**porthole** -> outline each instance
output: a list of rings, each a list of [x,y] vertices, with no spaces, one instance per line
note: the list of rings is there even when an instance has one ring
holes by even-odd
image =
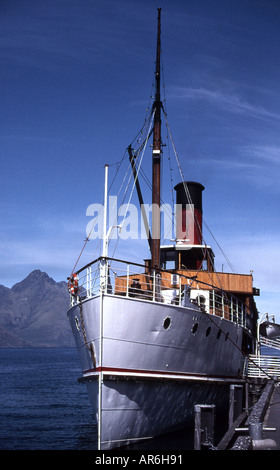
[[[217,339],[219,339],[221,335],[221,331],[219,328],[217,335]]]
[[[226,342],[229,336],[229,332],[227,332],[225,336],[225,340]]]
[[[197,333],[198,327],[198,323],[195,323],[193,326],[191,331],[193,332],[191,333],[195,335]]]
[[[168,317],[164,319],[163,325],[164,329],[168,329],[170,327],[171,323],[171,319],[172,318]]]
[[[209,335],[211,331],[211,327],[209,326],[206,331],[206,337],[209,336]]]

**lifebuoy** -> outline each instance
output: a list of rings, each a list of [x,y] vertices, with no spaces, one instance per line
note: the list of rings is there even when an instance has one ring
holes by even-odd
[[[73,273],[69,279],[68,284],[68,290],[71,294],[72,295],[76,295],[78,291],[78,280],[77,275],[75,272],[74,275]]]

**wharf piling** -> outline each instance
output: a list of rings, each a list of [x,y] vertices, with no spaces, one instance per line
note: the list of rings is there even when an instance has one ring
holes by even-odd
[[[275,450],[280,449],[280,392],[278,380],[271,379],[266,381],[256,381],[251,388],[252,395],[259,393],[260,395],[251,408],[245,410],[236,418],[231,422],[228,430],[216,448],[218,450]]]
[[[194,446],[194,450],[201,450],[206,448],[210,448],[213,446],[214,438],[214,419],[215,405],[201,405],[197,404],[195,407],[195,423]]]

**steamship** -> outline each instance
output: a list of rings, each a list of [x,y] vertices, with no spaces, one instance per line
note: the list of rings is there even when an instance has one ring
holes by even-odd
[[[177,206],[182,208],[177,218],[179,227],[175,240],[164,246],[155,234],[160,232],[160,175],[163,146],[161,136],[161,117],[166,115],[161,99],[160,90],[161,10],[158,8],[155,84],[156,93],[151,111],[147,139],[152,137],[152,234],[146,220],[147,236],[151,257],[138,263],[112,257],[108,253],[108,240],[111,227],[107,227],[108,167],[105,168],[103,252],[101,256],[69,276],[70,306],[67,314],[72,328],[81,364],[82,374],[79,380],[85,383],[96,418],[98,430],[98,449],[105,450],[132,444],[185,427],[192,422],[196,403],[215,404],[217,416],[227,407],[230,384],[244,383],[244,368],[246,355],[256,351],[257,322],[258,314],[254,298],[257,293],[253,286],[252,275],[217,272],[214,265],[214,254],[212,248],[204,242],[202,196],[205,188],[202,184],[184,179],[175,186]],[[136,151],[129,145],[128,150],[131,169],[140,204],[143,200],[138,175],[140,155],[146,142]]]

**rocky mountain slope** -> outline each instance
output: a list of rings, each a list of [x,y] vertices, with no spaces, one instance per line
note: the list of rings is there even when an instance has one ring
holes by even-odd
[[[14,285],[11,289],[0,284],[0,347],[59,347],[74,346],[74,342],[68,319],[66,314],[69,303],[69,296],[66,282],[56,282],[45,273],[39,270],[35,270],[28,275],[24,280]]]

